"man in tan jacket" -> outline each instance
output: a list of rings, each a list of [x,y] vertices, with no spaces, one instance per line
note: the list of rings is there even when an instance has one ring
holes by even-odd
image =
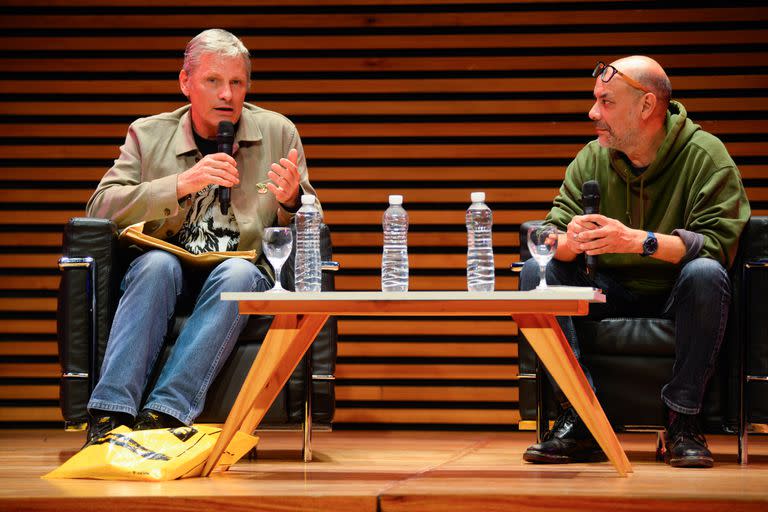
[[[180,87],[190,104],[175,111],[137,120],[130,127],[119,157],[102,179],[87,206],[88,216],[112,219],[120,228],[145,221],[145,233],[171,242],[195,254],[212,251],[261,250],[261,237],[265,227],[289,224],[297,210],[301,193],[316,194],[309,182],[303,148],[296,127],[283,116],[243,102],[250,83],[250,56],[242,42],[229,32],[211,28],[189,41],[179,79]],[[202,410],[207,390],[227,358],[247,320],[238,313],[236,303],[219,300],[221,291],[264,291],[272,285],[267,268],[241,259],[229,259],[208,270],[187,268],[171,253],[153,250],[140,255],[130,265],[121,285],[123,292],[112,326],[100,376],[89,402],[88,444],[120,425],[141,429],[172,427],[192,423]],[[146,389],[178,302],[195,305],[152,389]],[[219,153],[215,134],[221,121],[230,121],[235,127],[233,154]],[[231,186],[231,208],[221,208],[220,190]]]

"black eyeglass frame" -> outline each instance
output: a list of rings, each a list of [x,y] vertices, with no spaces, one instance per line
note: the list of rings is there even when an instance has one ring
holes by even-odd
[[[652,92],[637,81],[619,70],[615,66],[599,61],[598,62],[592,73],[592,77],[595,78],[599,77],[604,83],[608,83],[616,74],[620,75],[628,85],[645,93],[650,93]]]

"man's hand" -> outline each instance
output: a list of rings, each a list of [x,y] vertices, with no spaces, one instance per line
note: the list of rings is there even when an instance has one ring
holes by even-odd
[[[177,198],[182,198],[188,195],[193,194],[201,190],[210,184],[214,184],[226,187],[231,187],[239,184],[239,175],[234,158],[224,153],[216,153],[205,156],[191,168],[179,174],[177,178]]]
[[[590,256],[611,253],[633,253],[638,254],[642,252],[642,246],[646,236],[646,231],[629,228],[619,221],[599,214],[591,214],[580,216],[575,216],[568,226],[568,243],[571,250],[579,253],[583,252]]]
[[[592,222],[588,222],[584,220],[584,216],[574,216],[568,224],[566,233],[563,241],[562,236],[559,242],[559,249],[562,248],[575,255],[580,254],[584,251],[579,240],[579,234],[589,230],[595,229],[600,226]]]
[[[272,183],[266,183],[267,188],[272,192],[280,203],[289,208],[294,209],[298,204],[298,190],[300,181],[300,177],[297,164],[298,160],[298,152],[295,148],[290,150],[287,158],[281,158],[279,163],[271,163],[271,170],[268,175]]]

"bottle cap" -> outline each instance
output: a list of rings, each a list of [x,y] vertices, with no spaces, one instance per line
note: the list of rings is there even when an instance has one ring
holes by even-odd
[[[389,195],[389,204],[392,205],[402,205],[403,201],[403,196],[401,195]]]
[[[472,192],[471,195],[471,200],[473,203],[484,202],[485,202],[485,192]]]
[[[301,204],[304,205],[313,205],[315,202],[315,196],[311,194],[303,194],[301,197]]]

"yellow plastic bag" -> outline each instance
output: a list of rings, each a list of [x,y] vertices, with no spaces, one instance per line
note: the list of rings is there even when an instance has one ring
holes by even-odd
[[[69,478],[91,478],[95,479],[161,481],[200,476],[206,461],[220,433],[220,428],[202,425],[188,427],[135,431],[123,426],[114,429],[95,443],[84,448],[59,467],[43,477],[48,479]],[[238,432],[230,443],[216,468],[227,467],[236,462],[257,444],[258,437]]]

